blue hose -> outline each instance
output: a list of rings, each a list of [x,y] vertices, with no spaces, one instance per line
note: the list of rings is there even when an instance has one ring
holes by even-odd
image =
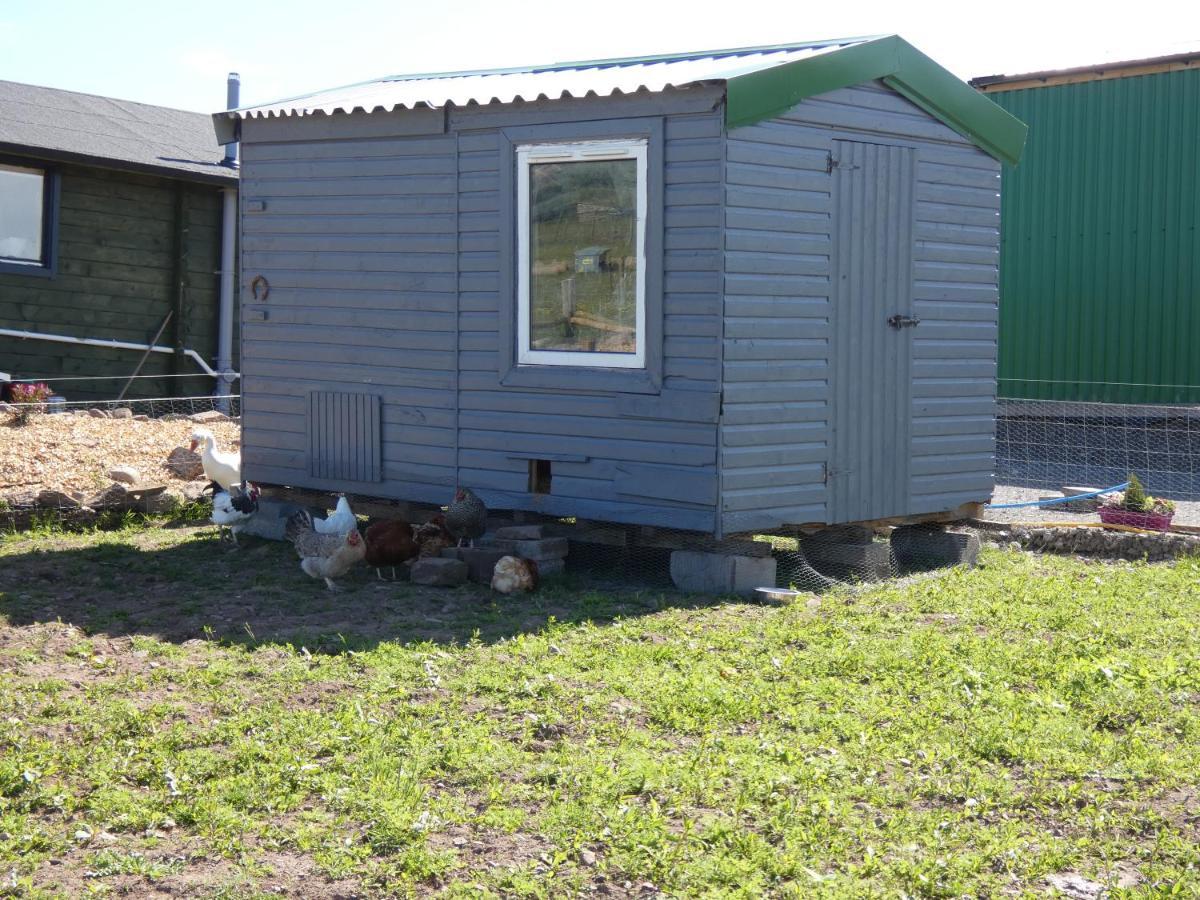
[[[1055,504],[1066,503],[1098,496],[1104,494],[1124,490],[1129,486],[1129,481],[1105,489],[1059,498],[1019,503],[999,504],[987,504],[988,509],[1005,509],[1048,506]]]

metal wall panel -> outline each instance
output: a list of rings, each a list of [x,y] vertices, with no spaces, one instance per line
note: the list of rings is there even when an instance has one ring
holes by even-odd
[[[914,148],[836,140],[834,152],[834,214],[833,395],[828,523],[849,522],[905,515],[908,511],[910,455],[912,327],[889,325],[890,316],[912,316],[916,153]]]
[[[1133,403],[1200,403],[1200,156],[1200,69],[1171,72],[988,94],[990,98],[1030,125],[1029,139],[1021,165],[1003,172],[1000,343],[1000,395],[1009,397]]]

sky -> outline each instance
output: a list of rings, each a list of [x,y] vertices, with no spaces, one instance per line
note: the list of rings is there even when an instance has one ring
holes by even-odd
[[[1022,72],[1200,50],[1200,4],[1187,0],[1115,4],[1020,0],[944,3],[921,2],[754,0],[721,3],[606,0],[602,3],[478,0],[360,0],[217,3],[115,0],[0,0],[0,78],[205,112],[224,108],[226,72],[241,73],[243,106],[389,75],[792,42],[853,35],[897,33],[961,77]]]

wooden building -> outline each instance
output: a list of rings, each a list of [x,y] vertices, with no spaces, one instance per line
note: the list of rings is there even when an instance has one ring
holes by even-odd
[[[243,461],[247,477],[265,483],[444,504],[456,483],[473,487],[491,507],[723,534],[944,513],[990,498],[993,466],[1000,160],[1016,161],[1025,135],[1023,125],[903,41],[889,37],[490,71],[397,77],[213,116],[220,140],[242,140]],[[268,299],[250,297],[250,282],[270,284]],[[604,248],[604,265],[582,262]]]
[[[223,209],[236,214],[236,204],[222,192],[237,192],[237,168],[223,164],[223,152],[213,139],[210,118],[201,114],[0,80],[0,369],[21,380],[107,377],[102,380],[54,382],[55,389],[69,400],[115,398],[143,354],[139,347],[153,342],[177,352],[150,352],[141,374],[189,374],[188,378],[138,379],[129,387],[129,396],[208,395],[218,381],[204,369],[218,370]],[[71,341],[120,342],[132,347],[99,346]],[[222,365],[237,369],[232,354]]]

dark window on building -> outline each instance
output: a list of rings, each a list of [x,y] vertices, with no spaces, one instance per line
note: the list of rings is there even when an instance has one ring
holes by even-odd
[[[53,271],[55,230],[54,225],[56,183],[53,173],[43,168],[0,162],[0,271],[34,274],[48,274]]]
[[[529,492],[535,494],[551,494],[552,477],[551,461],[538,459],[529,460]]]

